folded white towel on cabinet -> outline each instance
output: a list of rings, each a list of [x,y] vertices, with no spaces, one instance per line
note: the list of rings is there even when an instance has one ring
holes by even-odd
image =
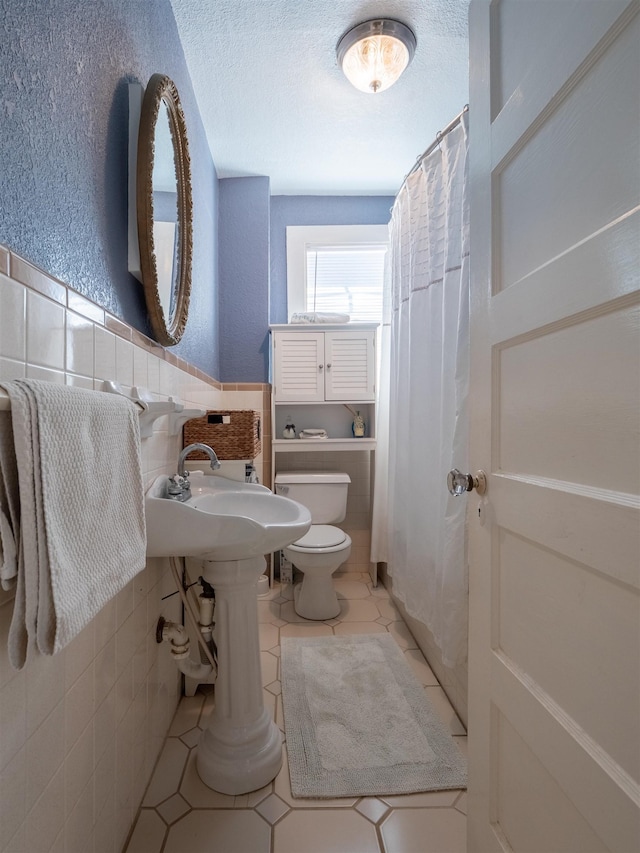
[[[25,665],[29,644],[35,642],[40,653],[51,655],[59,651],[145,566],[146,542],[138,415],[134,403],[122,397],[34,380],[18,380],[0,383],[11,399],[11,412],[0,413],[0,535],[2,539],[0,577],[6,587],[16,578],[16,597],[9,635],[9,659],[17,670]],[[17,571],[12,570],[11,557],[17,553]]]
[[[292,314],[290,324],[344,324],[349,322],[350,318],[349,314],[322,312],[301,312]]]

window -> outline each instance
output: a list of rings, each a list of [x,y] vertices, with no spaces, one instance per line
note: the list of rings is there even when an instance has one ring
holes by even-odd
[[[388,236],[387,225],[371,226],[287,226],[287,270],[288,318],[294,313],[318,312],[345,313],[355,322],[381,322],[384,267]]]

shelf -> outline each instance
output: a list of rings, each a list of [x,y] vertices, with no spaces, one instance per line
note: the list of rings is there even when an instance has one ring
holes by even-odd
[[[376,438],[366,438],[323,439],[319,440],[281,439],[276,439],[272,440],[272,447],[275,453],[288,452],[311,452],[344,451],[357,451],[361,450],[368,451],[374,450],[376,446]]]
[[[323,324],[272,326],[271,364],[274,378],[271,410],[272,424],[272,469],[277,471],[276,456],[285,453],[313,453],[374,451],[376,447],[376,408],[373,379],[375,372],[375,324],[329,326]],[[323,429],[331,437],[327,439],[282,439],[287,424],[293,425],[298,436],[304,429]],[[365,438],[353,438],[352,424],[357,411],[367,424]],[[293,396],[299,393],[304,399],[281,399],[278,388]],[[337,394],[341,399],[326,399]]]
[[[318,406],[345,406],[343,407],[351,406],[352,408],[359,407],[370,406],[375,403],[375,399],[337,400],[298,401],[298,400],[283,401],[274,399],[274,406],[279,407],[288,407],[292,408]]]

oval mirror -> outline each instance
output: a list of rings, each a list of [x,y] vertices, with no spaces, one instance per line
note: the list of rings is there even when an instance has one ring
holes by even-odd
[[[138,141],[136,179],[136,202],[142,281],[153,333],[157,341],[166,346],[177,344],[184,332],[187,320],[191,286],[192,244],[192,202],[190,164],[185,120],[177,90],[171,78],[156,73],[150,79],[145,91],[141,111]]]

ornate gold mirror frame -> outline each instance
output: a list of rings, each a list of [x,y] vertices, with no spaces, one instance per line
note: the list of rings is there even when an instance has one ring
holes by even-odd
[[[157,342],[167,346],[175,345],[181,339],[186,325],[191,291],[192,259],[192,194],[190,161],[185,120],[176,86],[169,77],[155,73],[150,79],[145,91],[141,111],[138,140],[136,179],[136,200],[140,262],[143,286],[152,329]],[[173,163],[175,170],[177,215],[174,245],[169,248],[169,256],[172,268],[168,298],[162,298],[159,287],[159,247],[154,236],[154,173],[159,113],[163,104],[166,109],[173,151]]]

